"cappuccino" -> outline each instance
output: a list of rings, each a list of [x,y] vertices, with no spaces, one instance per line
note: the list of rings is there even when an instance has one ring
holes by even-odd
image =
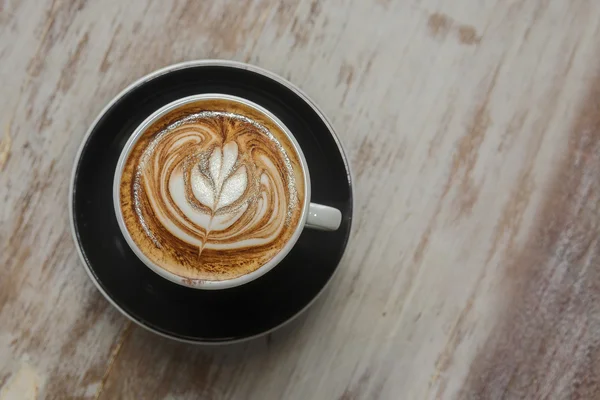
[[[295,233],[302,218],[302,211],[306,201],[305,179],[300,158],[292,142],[280,127],[256,109],[231,99],[203,99],[182,106],[168,112],[149,125],[139,136],[126,157],[120,180],[119,201],[124,224],[134,243],[147,258],[161,268],[182,278],[218,281],[236,278],[255,271],[275,257]]]

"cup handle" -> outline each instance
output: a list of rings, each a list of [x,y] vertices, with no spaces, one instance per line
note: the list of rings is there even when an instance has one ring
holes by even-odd
[[[334,231],[338,229],[341,223],[342,214],[338,209],[320,204],[310,203],[309,205],[308,214],[305,227],[318,230],[327,231]]]

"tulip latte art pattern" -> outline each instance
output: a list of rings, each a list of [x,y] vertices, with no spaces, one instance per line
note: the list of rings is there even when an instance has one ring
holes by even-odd
[[[127,228],[137,245],[150,260],[171,272],[190,279],[222,280],[244,275],[262,266],[278,253],[292,235],[299,222],[304,194],[299,158],[283,132],[268,128],[251,118],[234,112],[210,110],[186,115],[137,143],[126,164],[131,173],[129,181],[124,174],[122,181],[121,200],[122,210],[130,209],[131,219],[124,213]]]

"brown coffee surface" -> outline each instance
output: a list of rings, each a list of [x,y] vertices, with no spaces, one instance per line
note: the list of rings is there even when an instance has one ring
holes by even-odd
[[[290,240],[300,221],[305,200],[304,177],[299,157],[288,137],[279,127],[257,110],[246,105],[232,100],[219,99],[215,100],[200,100],[172,111],[150,125],[142,134],[126,158],[120,185],[120,204],[126,228],[137,246],[148,259],[165,270],[185,278],[207,280],[224,280],[236,278],[256,270],[273,258]]]

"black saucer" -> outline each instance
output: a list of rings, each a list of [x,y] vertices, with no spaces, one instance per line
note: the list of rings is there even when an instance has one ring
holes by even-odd
[[[296,316],[312,302],[330,280],[346,247],[352,220],[353,197],[349,170],[344,154],[330,126],[307,97],[286,81],[258,68],[234,62],[206,61],[180,64],[156,72],[135,83],[114,99],[93,124],[86,136],[77,157],[72,179],[71,217],[74,236],[86,269],[102,293],[123,313],[144,327],[170,338],[198,343],[220,343],[246,339],[273,330]],[[145,266],[131,251],[120,232],[114,212],[112,197],[112,180],[121,149],[136,127],[155,110],[179,98],[200,93],[224,93],[246,98],[270,110],[292,131],[304,152],[309,167],[312,187],[311,201],[339,208],[343,216],[341,228],[334,232],[323,232],[305,229],[294,248],[280,264],[261,278],[240,287],[215,291],[207,291],[183,287],[165,280]]]

